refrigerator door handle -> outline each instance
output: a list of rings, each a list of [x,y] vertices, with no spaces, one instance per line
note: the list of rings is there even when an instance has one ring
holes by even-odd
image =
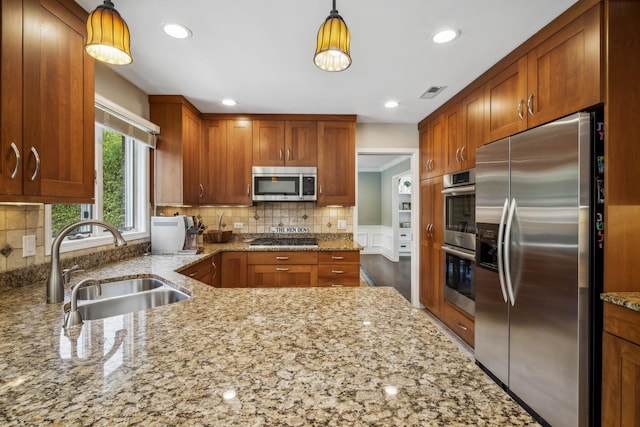
[[[507,285],[507,289],[510,301],[512,306],[516,305],[515,304],[515,299],[510,269],[510,252],[511,230],[513,222],[513,218],[516,208],[516,202],[515,197],[512,201],[510,208],[505,230],[504,243],[504,273]]]
[[[498,270],[498,275],[504,302],[507,303],[508,299],[504,275],[505,277],[503,262],[503,244],[504,230],[509,204],[508,198],[505,198],[500,221],[499,225],[498,238],[497,258]]]

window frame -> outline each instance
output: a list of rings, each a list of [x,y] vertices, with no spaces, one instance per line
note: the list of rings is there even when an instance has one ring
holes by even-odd
[[[133,181],[131,186],[126,186],[125,197],[136,204],[135,213],[126,212],[138,227],[134,230],[121,232],[123,237],[126,241],[146,239],[150,238],[150,164],[151,150],[150,146],[133,138],[119,130],[111,128],[103,124],[95,122],[95,171],[94,192],[95,200],[93,205],[95,209],[94,215],[95,219],[101,219],[103,210],[103,173],[102,130],[106,129],[111,130],[123,135],[130,143],[124,144],[128,156],[124,166],[127,172],[133,173]],[[93,226],[92,236],[83,239],[75,240],[65,239],[61,244],[60,249],[61,253],[93,248],[112,244],[114,239],[110,232],[99,226]],[[51,246],[54,239],[52,235],[52,204],[44,204],[44,210],[45,256],[51,255]],[[129,156],[135,153],[135,161]],[[144,127],[144,122],[139,125]]]

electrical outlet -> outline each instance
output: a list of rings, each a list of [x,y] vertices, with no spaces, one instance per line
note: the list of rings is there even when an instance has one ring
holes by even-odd
[[[23,252],[22,257],[35,256],[36,254],[36,236],[34,235],[27,235],[23,236]]]
[[[233,226],[234,229],[243,229],[243,223],[234,223]]]
[[[338,220],[338,224],[337,226],[339,230],[346,230],[347,228],[347,221],[345,220]]]

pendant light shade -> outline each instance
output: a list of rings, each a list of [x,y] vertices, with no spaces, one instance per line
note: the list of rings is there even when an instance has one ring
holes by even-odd
[[[104,0],[104,4],[97,7],[89,16],[87,20],[87,40],[85,48],[88,53],[97,60],[111,64],[120,65],[125,65],[132,62],[132,58],[130,50],[130,35],[128,27],[126,23],[115,9],[113,3],[109,0]]]
[[[333,0],[333,8],[323,24],[320,26],[317,37],[317,45],[314,60],[315,65],[321,69],[327,71],[343,71],[351,65],[350,48],[350,33],[343,19],[338,13],[335,0]]]

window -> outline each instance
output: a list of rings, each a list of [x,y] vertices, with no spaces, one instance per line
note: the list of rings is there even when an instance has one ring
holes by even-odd
[[[65,227],[80,220],[99,219],[110,223],[120,230],[126,240],[142,239],[149,236],[149,144],[139,139],[140,130],[132,131],[131,119],[124,120],[121,114],[116,115],[110,108],[106,113],[104,107],[97,105],[96,116],[95,142],[96,146],[95,155],[96,174],[95,185],[95,204],[57,204],[45,205],[45,246],[48,256],[53,238]],[[113,243],[113,236],[102,227],[87,225],[79,228],[67,236],[61,246],[61,251],[65,252]],[[137,118],[143,123],[145,119]]]

